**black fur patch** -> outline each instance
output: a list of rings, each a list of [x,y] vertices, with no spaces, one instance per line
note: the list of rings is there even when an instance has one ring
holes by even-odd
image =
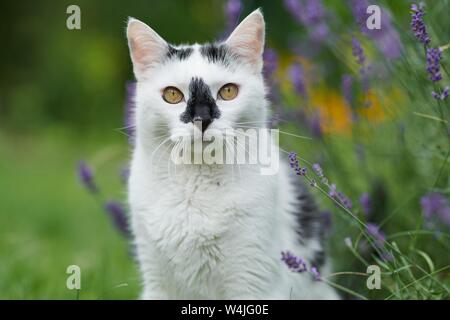
[[[317,207],[317,206],[312,197],[304,185],[299,183],[297,185],[297,209],[295,213],[298,225],[297,232],[299,236],[299,243],[306,246],[308,240],[313,239],[317,239],[322,246],[324,245],[325,229],[324,220]],[[317,268],[320,268],[325,262],[326,255],[323,250],[319,250],[314,253],[313,257],[309,263]]]
[[[206,58],[209,62],[216,63],[221,63],[225,65],[228,65],[230,61],[231,55],[227,45],[222,43],[222,44],[213,43],[211,44],[206,44],[200,47],[200,52],[202,56]]]
[[[209,86],[205,84],[202,78],[192,78],[189,87],[190,97],[187,102],[187,106],[185,111],[180,115],[180,120],[185,123],[194,122],[194,120],[200,120],[204,123],[203,130],[215,119],[220,118],[220,112],[211,93]]]
[[[176,58],[182,61],[183,60],[187,59],[192,53],[193,52],[193,48],[189,47],[183,48],[178,49],[170,45],[169,44],[167,55],[168,58],[173,59],[171,58]]]

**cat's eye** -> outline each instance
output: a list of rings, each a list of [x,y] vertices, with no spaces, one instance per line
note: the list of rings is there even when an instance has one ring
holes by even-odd
[[[182,92],[178,89],[174,87],[168,87],[163,90],[163,94],[162,96],[163,98],[167,103],[174,104],[180,103],[183,99],[184,97]]]
[[[230,100],[235,99],[238,93],[238,87],[237,85],[232,83],[229,83],[225,85],[219,90],[219,96],[224,100]]]

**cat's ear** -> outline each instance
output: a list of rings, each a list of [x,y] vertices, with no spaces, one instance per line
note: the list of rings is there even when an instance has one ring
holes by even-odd
[[[167,42],[145,23],[133,18],[129,18],[127,28],[127,36],[131,59],[133,63],[133,68],[135,76],[139,80],[144,78],[147,71],[164,59],[164,55],[168,53],[168,46]]]
[[[255,67],[258,72],[262,71],[263,61],[262,56],[264,48],[265,36],[265,22],[261,10],[257,9],[250,14],[238,25],[225,42],[231,49],[234,52],[248,61],[251,65]]]

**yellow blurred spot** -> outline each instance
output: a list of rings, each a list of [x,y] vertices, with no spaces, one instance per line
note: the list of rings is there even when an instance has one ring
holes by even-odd
[[[324,133],[338,133],[345,134],[350,133],[352,121],[351,111],[345,102],[342,96],[330,89],[325,88],[323,89],[313,90],[311,93],[311,106],[319,111],[320,120],[321,124],[321,128]]]

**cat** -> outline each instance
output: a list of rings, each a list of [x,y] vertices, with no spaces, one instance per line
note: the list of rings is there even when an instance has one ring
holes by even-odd
[[[257,128],[265,128],[268,120],[268,105],[262,71],[266,25],[260,8],[246,17],[224,42],[176,46],[169,44],[152,29],[141,21],[130,17],[127,27],[127,37],[134,72],[137,82],[134,119],[136,128],[128,189],[128,196],[131,212],[130,224],[143,283],[141,299],[338,299],[337,293],[323,281],[316,281],[309,272],[292,272],[281,259],[281,251],[290,250],[320,270],[323,277],[329,268],[323,249],[323,227],[312,199],[283,158],[276,174],[262,175],[257,165],[215,164],[173,164],[170,156],[185,138],[200,134],[200,138],[213,131],[237,128],[244,123]]]

